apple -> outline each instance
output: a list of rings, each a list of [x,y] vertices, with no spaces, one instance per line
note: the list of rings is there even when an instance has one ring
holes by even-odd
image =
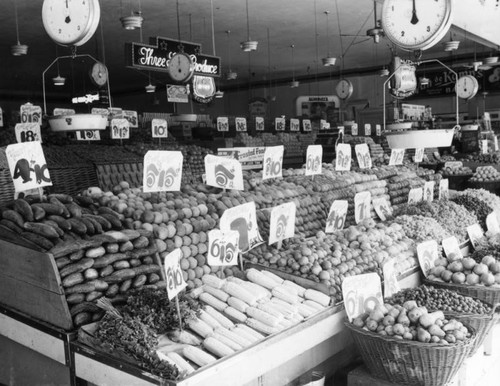
[[[484,285],[489,286],[493,285],[495,282],[495,277],[492,273],[488,272],[487,272],[481,275],[481,281]]]
[[[489,255],[487,255],[482,258],[481,263],[486,264],[484,265],[490,266],[490,264],[492,264],[496,262],[496,260],[493,256]]]
[[[453,272],[452,279],[451,277],[453,283],[459,284],[463,284],[466,280],[466,279],[465,275],[461,272],[455,272],[454,274]]]
[[[490,271],[494,274],[496,274],[500,273],[500,262],[496,261],[495,262],[489,265],[489,267]]]
[[[470,285],[476,285],[479,283],[479,279],[480,279],[478,275],[474,273],[471,273],[466,276],[466,283]]]
[[[448,265],[448,270],[449,270],[453,272],[462,272],[464,267],[463,266],[462,262],[460,260],[456,260],[454,261]]]
[[[452,276],[453,274],[454,273],[448,270],[444,270],[441,274],[441,278],[446,282],[452,281],[451,280]]]
[[[473,258],[467,257],[463,259],[462,258],[462,262],[464,269],[468,270],[472,270],[476,264],[476,262]]]
[[[473,272],[477,274],[478,275],[483,275],[484,273],[488,273],[488,266],[482,263],[479,263],[474,267]]]

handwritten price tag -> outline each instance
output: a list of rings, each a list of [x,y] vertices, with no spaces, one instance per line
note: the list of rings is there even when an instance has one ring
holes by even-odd
[[[463,162],[461,161],[449,161],[444,163],[444,168],[449,168],[453,169],[455,168],[459,168],[463,167]]]
[[[269,245],[281,241],[285,239],[294,237],[295,229],[296,207],[295,202],[290,202],[274,207],[271,211],[270,224]]]
[[[320,174],[322,173],[322,161],[323,149],[321,145],[309,145],[307,149],[306,162],[306,166],[305,175],[308,176]]]
[[[265,127],[264,122],[264,118],[262,117],[255,117],[255,125],[256,131],[264,131]]]
[[[129,130],[130,125],[128,120],[124,118],[115,119],[117,118],[111,120],[110,129],[111,127],[111,138],[114,139],[128,139],[130,135],[130,128]]]
[[[383,267],[384,287],[384,298],[387,298],[400,291],[401,288],[398,281],[395,267],[396,259],[392,259],[385,263]]]
[[[243,184],[242,165],[238,160],[219,156],[215,156],[209,154],[205,156],[205,171],[207,179],[207,185],[225,189],[243,190],[244,188]]]
[[[449,197],[449,180],[447,179],[443,179],[440,181],[439,188],[439,199],[448,199]]]
[[[299,119],[295,119],[293,118],[291,119],[290,120],[290,131],[295,132],[301,131],[300,130],[300,123]]]
[[[217,120],[217,131],[220,132],[228,132],[229,130],[229,128],[228,117],[218,117]]]
[[[365,124],[364,125],[364,131],[365,131],[364,135],[367,136],[371,136],[371,124],[367,123]]]
[[[372,166],[372,162],[368,146],[365,142],[365,144],[359,144],[355,146],[355,151],[358,163],[360,168],[363,169],[370,169]]]
[[[353,136],[357,136],[358,134],[358,125],[357,123],[353,123],[351,127],[351,135]]]
[[[263,168],[263,180],[282,177],[282,164],[283,160],[284,146],[280,145],[281,146],[266,147],[264,155]]]
[[[442,240],[442,246],[445,253],[448,258],[451,254],[455,254],[461,257],[463,257],[462,252],[461,252],[457,238],[453,236],[447,238]]]
[[[360,192],[356,194],[354,198],[355,208],[355,220],[357,224],[366,219],[371,217],[370,207],[371,203],[371,194],[368,190],[364,192]]]
[[[348,200],[335,200],[332,204],[330,208],[329,214],[327,219],[325,233],[332,233],[338,230],[342,230],[344,227],[348,209]]]
[[[415,163],[419,163],[423,161],[424,151],[426,149],[422,148],[416,148],[415,150],[415,154],[414,161]]]
[[[285,123],[285,118],[277,117],[275,119],[275,131],[284,131],[285,129],[286,121]]]
[[[311,122],[309,119],[304,119],[302,122],[304,132],[308,132],[312,131],[312,127]]]
[[[349,171],[351,168],[352,155],[351,154],[351,146],[348,144],[339,144],[337,145],[336,154],[336,163],[335,170],[338,171]]]
[[[41,132],[39,123],[19,123],[15,125],[15,131],[16,139],[18,143],[30,142],[37,141],[42,142]]]
[[[424,185],[424,195],[423,199],[428,202],[432,202],[434,199],[434,193],[435,181],[426,181]]]
[[[377,273],[370,273],[347,277],[342,281],[342,291],[346,313],[349,320],[350,321],[365,312],[371,312],[376,306],[384,304],[383,303],[382,291],[380,278]]]
[[[239,240],[239,232],[235,231],[229,231],[223,232],[217,229],[214,229],[208,232],[208,238],[209,242],[207,254],[207,263],[211,266],[226,266],[237,265],[238,261],[239,247],[238,248]]]
[[[182,252],[180,248],[177,248],[166,256],[164,260],[164,267],[166,276],[167,286],[167,292],[169,300],[173,299],[176,296],[183,290],[188,286],[184,280],[182,271],[180,267],[180,260],[182,256]]]
[[[152,126],[152,137],[155,138],[167,138],[168,136],[168,130],[167,121],[164,119],[152,119],[151,128]]]
[[[385,221],[393,216],[392,209],[389,204],[385,197],[379,197],[374,199],[373,199],[372,203],[375,211],[380,219],[383,221]]]
[[[478,243],[483,237],[484,236],[483,231],[478,223],[467,227],[467,231],[470,241],[475,249]]]
[[[20,106],[20,115],[21,123],[41,123],[42,119],[42,110],[40,106],[36,106],[30,103],[26,103],[26,104]]]
[[[417,245],[417,254],[419,263],[422,271],[426,278],[429,274],[431,269],[435,266],[435,262],[438,258],[438,243],[434,240],[430,240],[421,243]]]
[[[500,226],[495,212],[491,212],[487,217],[486,220],[486,224],[488,231],[494,234],[496,234],[500,233]]]
[[[392,149],[389,164],[390,166],[401,165],[402,165],[404,157],[405,151],[405,149]]]
[[[124,110],[122,111],[123,115],[123,118],[127,120],[129,123],[130,128],[138,128],[138,116],[137,111],[129,110]]]
[[[382,131],[381,126],[380,124],[376,124],[375,126],[376,130],[376,136],[381,136]]]
[[[76,137],[78,141],[99,141],[100,139],[100,131],[98,130],[80,130],[76,131]]]
[[[238,231],[239,235],[239,248],[241,252],[246,252],[263,242],[262,238],[259,233],[256,216],[256,209],[254,201],[240,205],[225,210],[220,219],[220,227],[221,231],[226,232],[233,230],[234,231]]]
[[[175,191],[180,191],[182,177],[183,155],[181,151],[155,151],[149,150],[144,157],[143,186],[144,192]]]
[[[414,188],[410,190],[408,197],[408,205],[415,205],[423,200],[423,188]]]
[[[247,130],[247,123],[246,118],[242,117],[236,117],[235,119],[236,131],[239,132],[246,132]]]
[[[73,109],[60,108],[56,108],[53,110],[53,114],[54,116],[61,115],[71,115],[75,114],[75,110]],[[107,109],[105,113],[107,116]]]

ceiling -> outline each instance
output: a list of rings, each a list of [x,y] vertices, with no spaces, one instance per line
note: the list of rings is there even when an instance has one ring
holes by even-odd
[[[221,56],[224,73],[230,68],[238,73],[238,80],[228,81],[222,78],[218,85],[223,88],[247,85],[250,76],[252,82],[264,84],[270,80],[289,80],[293,75],[300,79],[338,76],[340,71],[351,72],[381,68],[390,61],[391,47],[384,37],[377,45],[365,32],[374,26],[373,0],[248,0],[250,38],[259,42],[258,50],[251,53],[242,52],[238,44],[247,39],[246,0],[213,0],[214,48],[212,44],[210,0],[179,1],[180,39],[201,43],[205,54]],[[141,30],[126,31],[121,27],[120,18],[140,9],[144,18],[142,38],[145,43],[153,36],[177,38],[176,0],[101,0],[101,24],[94,36],[87,44],[77,49],[79,54],[87,53],[106,63],[110,73],[111,94],[142,92],[148,81],[148,73],[126,68],[124,57],[124,42],[141,42]],[[59,55],[71,55],[71,49],[54,44],[44,30],[41,19],[42,0],[17,0],[20,43],[29,45],[28,55],[19,57],[10,56],[10,47],[16,43],[15,12],[15,0],[1,0],[0,5],[0,72],[0,91],[2,95],[40,95],[42,91],[42,72]],[[47,93],[78,92],[82,87],[86,91],[92,86],[84,68],[90,67],[92,62],[69,60],[60,61],[59,72],[69,80],[62,90],[48,83]],[[474,54],[487,55],[489,49],[451,31],[443,40],[457,39],[462,41],[460,49],[453,54],[444,52],[440,43],[424,53],[424,59],[439,57],[445,59],[464,60]],[[337,59],[338,66],[323,67],[320,60],[328,54],[339,58],[343,55],[343,60]],[[152,82],[159,85],[169,83],[167,74],[151,73]],[[58,73],[54,66],[47,74],[47,81]],[[408,53],[395,50],[402,57],[411,57]],[[293,62],[291,44],[295,45]],[[324,11],[329,11],[327,36],[327,17]]]

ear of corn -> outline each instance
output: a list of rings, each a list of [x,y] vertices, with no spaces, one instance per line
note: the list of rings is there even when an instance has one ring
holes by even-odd
[[[192,361],[201,367],[209,364],[216,361],[217,359],[211,355],[204,351],[194,346],[185,346],[182,352],[183,356]]]
[[[232,340],[221,334],[217,332],[214,332],[213,337],[217,339],[223,343],[227,346],[236,351],[243,349],[243,346]],[[234,332],[239,334],[243,338],[247,339],[247,336],[239,332],[240,331],[236,332],[236,328],[232,330],[234,331]],[[250,339],[247,340],[251,341]]]
[[[217,357],[221,358],[232,354],[236,352],[234,350],[225,344],[214,337],[207,337],[203,342],[203,347],[208,351],[213,354]]]
[[[260,271],[254,268],[249,268],[246,273],[248,280],[249,280],[254,283],[264,287],[271,290],[272,289],[278,285],[279,285],[276,281],[269,277],[265,275]]]
[[[257,308],[265,312],[266,312],[280,320],[283,319],[286,313],[280,311],[280,310],[274,303],[270,302],[264,302],[266,303],[261,303],[257,304]]]
[[[207,324],[213,329],[222,326],[216,319],[207,312],[206,311],[202,309],[201,311],[200,309],[199,319],[206,323]]]
[[[234,276],[231,276],[226,279],[227,282],[233,282],[239,284],[245,283],[245,281],[239,278]]]
[[[274,333],[279,332],[279,328],[269,326],[269,325],[262,322],[256,319],[252,318],[248,318],[245,323],[250,327],[265,335],[270,335]]]
[[[238,330],[242,330],[243,331],[247,334],[253,336],[253,338],[259,341],[265,338],[265,336],[258,332],[254,329],[245,324],[237,324],[236,327]]]
[[[286,319],[282,319],[284,320],[281,320],[277,327],[281,330],[283,330],[292,326],[296,324],[298,324]]]
[[[245,289],[246,289],[252,293],[255,293],[258,297],[259,300],[264,299],[268,299],[272,296],[271,292],[267,289],[257,284],[247,281],[241,282],[241,286]]]
[[[205,286],[204,287],[204,292],[206,292],[210,294],[219,300],[226,303],[229,296],[227,293],[220,289],[218,289],[207,285]]]
[[[254,337],[254,336],[250,334],[246,331],[242,329],[238,326],[237,326],[231,331],[246,339],[252,343],[259,341],[260,340]]]
[[[283,285],[288,286],[294,288],[299,296],[303,297],[304,293],[306,289],[303,287],[293,282],[288,280],[284,280],[283,283]]]
[[[324,310],[326,307],[312,300],[305,300],[303,303],[312,308],[313,308],[318,311]]]
[[[312,300],[326,307],[329,306],[331,299],[329,296],[323,293],[313,289],[307,289],[304,294],[305,299]]]
[[[205,306],[205,311],[212,317],[223,327],[230,329],[234,327],[234,323],[229,319],[221,313],[215,309],[209,306]]]
[[[280,319],[260,309],[253,307],[248,307],[246,312],[248,316],[249,316],[271,327],[276,327],[279,323]]]
[[[265,270],[263,270],[259,272],[263,273],[262,274],[270,278],[275,281],[278,285],[282,284],[284,281],[284,279],[283,279],[277,275],[272,272]]]
[[[243,301],[237,298],[233,297],[229,297],[228,302],[227,300],[228,305],[243,313],[245,313],[246,310],[249,305]]]
[[[177,353],[175,352],[170,352],[165,355],[169,358],[169,359],[173,361],[178,368],[180,372],[185,374],[189,374],[195,371],[194,367],[190,364],[181,356]]]
[[[246,347],[252,344],[252,342],[227,329],[222,327],[223,328],[218,328],[214,331],[237,343],[243,347]]]
[[[201,280],[202,280],[203,284],[219,289],[223,287],[224,281],[220,279],[213,275],[204,275]]]
[[[226,282],[223,288],[228,294],[241,300],[250,305],[253,305],[257,303],[258,298],[256,295],[245,289],[240,285],[234,282]]]
[[[296,304],[292,304],[288,303],[285,301],[276,297],[272,297],[274,298],[271,298],[270,302],[278,305],[281,312],[285,310],[290,313],[293,314],[298,313],[298,309]]]
[[[205,322],[200,319],[196,318],[197,319],[192,319],[187,322],[187,324],[192,331],[193,331],[204,338],[205,338],[213,333],[213,328],[211,327]]]
[[[247,316],[243,313],[230,306],[229,306],[224,310],[224,314],[228,316],[230,319],[234,320],[239,323],[244,323],[247,318]]]
[[[223,311],[227,306],[227,304],[216,298],[212,295],[208,293],[204,293],[200,294],[199,299],[208,305],[220,311]]]
[[[284,318],[288,320],[295,324],[299,323],[304,320],[304,317],[297,312],[298,313],[294,313]]]
[[[273,296],[282,300],[290,304],[296,304],[300,303],[302,299],[295,294],[291,291],[290,292],[290,287],[282,286],[276,286],[272,291]]]
[[[298,305],[298,308],[299,314],[305,318],[306,318],[316,313],[317,311],[311,307],[306,305],[302,303]]]

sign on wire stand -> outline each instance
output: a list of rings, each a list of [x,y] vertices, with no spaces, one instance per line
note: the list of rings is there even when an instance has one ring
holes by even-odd
[[[244,188],[243,182],[242,167],[241,163],[235,159],[211,155],[209,154],[205,156],[205,170],[207,182],[207,185],[225,189],[243,190]]]
[[[143,192],[180,191],[182,177],[183,155],[181,151],[169,151],[149,150],[144,157],[143,186]]]
[[[329,214],[326,222],[326,226],[325,233],[332,233],[338,230],[342,230],[345,225],[345,220],[347,215],[348,205],[348,200],[335,200],[332,204],[330,208]]]
[[[229,231],[223,232],[218,229],[214,229],[208,232],[208,238],[209,242],[207,254],[207,263],[211,266],[229,266],[238,264],[239,246],[239,232],[235,231]]]
[[[342,281],[342,292],[346,313],[349,320],[350,321],[366,312],[371,312],[375,307],[383,304],[382,290],[380,276],[376,273],[369,273],[347,277]]]

